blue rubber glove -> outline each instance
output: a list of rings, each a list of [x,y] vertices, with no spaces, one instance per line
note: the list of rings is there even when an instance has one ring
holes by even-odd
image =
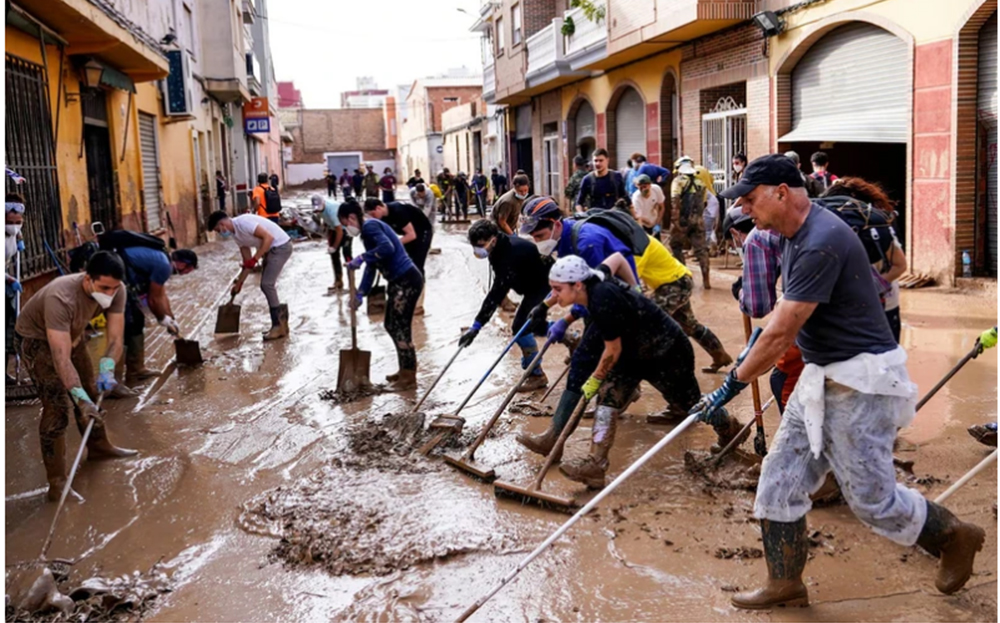
[[[574,319],[586,318],[589,314],[587,308],[583,306],[578,304],[573,304],[570,309],[570,313]]]
[[[482,327],[481,323],[477,321],[474,321],[470,328],[460,337],[459,346],[463,348],[472,344]]]
[[[652,234],[654,237],[659,235],[662,230],[661,225],[657,224],[652,229]]]
[[[99,372],[97,380],[97,388],[99,392],[109,392],[113,390],[118,383],[114,376],[115,364],[114,360],[108,357],[102,357],[99,362]]]
[[[24,252],[25,250],[25,246],[24,241],[19,239],[18,241],[17,239],[17,247],[16,247],[18,252]]]
[[[714,425],[720,423],[725,411],[722,407],[729,402],[748,386],[748,383],[740,381],[736,378],[736,367],[734,367],[725,378],[721,386],[712,392],[703,396],[701,400],[689,411],[689,415],[698,413],[698,419],[703,422]]]
[[[550,324],[547,333],[547,339],[553,343],[562,342],[564,338],[569,325],[569,323],[563,318],[561,318]]]
[[[23,292],[23,288],[22,284],[18,281],[15,280],[8,283],[9,286],[12,292],[19,293]]]
[[[582,388],[584,399],[589,402],[593,397],[597,395],[604,382],[604,379],[599,379],[591,375],[583,385]]]
[[[347,268],[351,270],[355,270],[359,269],[364,262],[363,256],[359,255],[350,260],[347,265]]]
[[[359,309],[362,303],[363,299],[363,295],[360,293],[356,293],[354,298],[351,299],[350,303],[351,309],[355,310]]]

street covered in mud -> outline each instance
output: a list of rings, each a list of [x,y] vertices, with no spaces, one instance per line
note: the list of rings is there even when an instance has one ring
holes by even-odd
[[[522,373],[517,351],[508,354],[464,409],[465,427],[424,457],[417,451],[435,433],[426,427],[436,416],[451,414],[509,341],[512,314],[499,311],[413,414],[413,405],[455,353],[460,332],[470,325],[490,284],[489,264],[473,257],[463,223],[438,227],[426,269],[425,313],[412,323],[418,356],[418,390],[335,400],[339,352],[350,345],[348,293],[327,294],[333,278],[324,242],[298,241],[277,287],[290,313],[288,339],[262,343],[269,313],[254,274],[238,298],[243,315],[239,335],[213,335],[216,311],[240,265],[235,245],[217,241],[199,248],[200,270],[169,280],[168,291],[189,338],[200,341],[205,363],[193,368],[176,368],[171,337],[158,326],[147,338],[147,362],[167,372],[141,387],[140,397],[106,402],[108,430],[117,444],[140,451],[134,459],[83,463],[72,487],[82,497],[67,501],[49,556],[73,563],[60,566],[60,587],[67,593],[90,578],[153,577],[158,581],[138,607],[118,612],[155,621],[453,620],[567,519],[568,515],[494,496],[494,488],[448,466],[440,455],[461,455]],[[915,547],[902,547],[874,534],[841,501],[819,504],[808,515],[808,562],[804,574],[812,608],[753,613],[730,606],[732,593],[754,587],[766,573],[753,490],[759,470],[751,439],[715,468],[703,464],[716,437],[708,426],[694,424],[622,485],[474,616],[479,621],[879,620],[985,621],[997,618],[996,468],[991,466],[951,497],[947,506],[962,519],[986,529],[986,539],[965,589],[947,597],[934,590],[935,559]],[[969,426],[997,420],[997,350],[992,348],[965,366],[900,433],[895,455],[913,468],[897,470],[897,480],[933,499],[990,453],[965,432]],[[38,456],[38,402],[6,406],[5,510],[8,613],[42,570],[40,565],[15,565],[36,559],[55,511]],[[901,343],[909,355],[907,367],[922,396],[973,346],[981,331],[996,323],[995,293],[934,288],[903,293]],[[527,486],[545,461],[514,442],[517,431],[544,431],[562,388],[539,405],[543,390],[517,395],[475,455],[476,465],[494,468],[498,479]],[[626,409],[610,459],[610,480],[673,428],[645,422],[666,407],[660,394],[644,383],[641,398]],[[729,291],[739,269],[724,269],[718,258],[711,291],[695,286],[693,309],[735,357],[744,343],[740,312]],[[361,307],[357,337],[359,349],[371,351],[371,380],[377,384],[397,368],[393,346],[378,316],[369,317]],[[584,503],[595,494],[551,469],[543,489]],[[695,346],[695,369],[702,393],[718,388],[724,375],[700,372],[712,359]],[[565,448],[567,458],[586,454],[593,420],[585,418]],[[551,346],[542,364],[551,383],[564,370],[567,348]],[[749,390],[727,406],[743,424],[754,416]],[[780,420],[774,408],[763,418],[769,444]],[[74,457],[80,438],[71,425],[68,447]],[[89,347],[96,360],[104,345],[96,338]],[[307,196],[289,199],[306,206]]]

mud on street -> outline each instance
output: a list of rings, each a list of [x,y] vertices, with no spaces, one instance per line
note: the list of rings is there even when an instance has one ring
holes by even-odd
[[[339,350],[350,347],[347,294],[325,295],[333,277],[324,242],[299,242],[278,284],[292,316],[290,338],[264,344],[260,335],[269,325],[266,305],[254,275],[236,301],[243,306],[241,334],[216,338],[212,333],[216,307],[238,269],[236,246],[214,243],[198,250],[204,257],[199,272],[169,281],[169,294],[190,338],[200,340],[207,361],[196,369],[174,370],[172,341],[158,326],[149,337],[150,363],[169,371],[135,399],[107,402],[109,430],[118,444],[140,450],[139,457],[115,462],[84,462],[73,486],[86,502],[68,502],[50,556],[82,559],[68,570],[70,586],[94,575],[117,577],[160,564],[172,588],[152,602],[144,618],[155,621],[452,620],[568,517],[495,497],[492,489],[446,466],[436,454],[426,459],[411,451],[427,437],[410,408],[455,351],[460,329],[470,324],[488,287],[488,263],[474,259],[460,224],[439,226],[427,268],[426,314],[414,320],[420,390],[401,394],[383,393],[340,404],[320,397],[336,385]],[[811,557],[805,571],[812,604],[810,610],[738,611],[728,604],[732,592],[755,585],[765,573],[751,491],[690,472],[684,454],[706,451],[715,438],[709,426],[694,426],[621,487],[475,616],[477,621],[874,620],[984,621],[997,619],[996,469],[988,469],[949,500],[949,509],[986,530],[987,539],[966,589],[946,597],[933,588],[936,560],[914,548],[902,548],[868,531],[843,504],[815,509],[808,515]],[[964,430],[973,424],[997,420],[995,348],[967,365],[902,432],[898,455],[915,463],[907,483],[933,498],[989,453]],[[981,330],[996,323],[996,304],[983,294],[934,289],[902,294],[903,344],[909,354],[909,370],[922,395],[969,350]],[[6,406],[6,563],[36,558],[56,506],[45,501],[46,480],[38,454],[39,404]],[[471,348],[465,350],[420,410],[429,418],[452,411],[510,338],[510,314],[498,313]],[[542,431],[549,419],[508,412],[475,456],[504,480],[527,483],[542,462],[513,441],[518,430]],[[710,292],[697,287],[691,301],[701,321],[713,329],[732,353],[744,342],[738,310],[728,288],[737,270],[722,270],[720,259]],[[663,400],[650,390],[626,412],[611,459],[610,475],[617,475],[670,429],[646,424],[644,416],[662,411]],[[457,452],[471,441],[520,373],[519,358],[511,353],[464,410],[465,433],[436,452]],[[395,352],[379,321],[359,313],[358,346],[372,352],[372,381],[396,370]],[[591,420],[584,420],[566,448],[567,457],[587,452]],[[563,495],[587,493],[553,469],[544,487]],[[39,568],[7,568],[8,593],[38,577]],[[550,380],[562,370],[565,347],[555,346],[543,363]],[[731,410],[743,423],[752,416],[749,390],[733,401]],[[716,388],[723,376],[697,373],[702,392]],[[764,419],[771,440],[779,419],[773,408]],[[695,347],[696,370],[711,362],[705,351]],[[75,453],[80,437],[71,426],[69,452]]]

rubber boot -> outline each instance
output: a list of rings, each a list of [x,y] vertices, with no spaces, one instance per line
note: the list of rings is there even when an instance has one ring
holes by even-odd
[[[614,441],[617,424],[619,410],[612,407],[602,405],[597,408],[593,426],[593,436],[589,454],[583,458],[573,459],[560,465],[560,471],[571,480],[585,484],[589,489],[602,489],[605,485],[605,477],[609,462],[607,458]]]
[[[701,325],[694,333],[692,337],[697,341],[700,346],[712,356],[713,360],[712,365],[702,368],[703,372],[715,373],[720,369],[731,365],[733,361],[732,357],[729,355],[715,334],[705,326]]]
[[[961,521],[943,506],[927,501],[927,518],[916,543],[932,554],[940,557],[935,585],[940,592],[946,594],[954,593],[963,587],[971,576],[976,553],[982,549],[985,537],[983,529],[975,525]]]
[[[710,278],[710,260],[706,259],[706,261],[700,264],[701,271],[703,280],[703,288],[706,290],[711,289]]]
[[[117,382],[116,386],[106,395],[106,399],[125,399],[137,396],[139,392],[125,384],[123,377],[125,365],[118,364],[115,369],[115,378]]]
[[[777,522],[764,519],[760,521],[765,557],[768,569],[768,580],[765,586],[757,590],[739,593],[732,597],[731,602],[734,607],[746,609],[767,609],[776,606],[788,606],[799,607],[808,606],[808,591],[802,580],[802,575],[808,556],[808,542],[806,536],[806,521],[804,517],[794,522]]]
[[[390,383],[390,391],[403,391],[415,389],[417,387],[416,376],[416,370],[402,369],[399,372],[397,377]]]
[[[126,372],[125,377],[126,384],[133,385],[146,379],[157,377],[161,374],[161,371],[150,369],[145,366],[145,336],[143,332],[139,334],[126,339],[126,345],[125,368]]]
[[[271,329],[263,335],[263,340],[268,341],[287,337],[289,332],[288,325],[288,308],[286,304],[282,304],[278,306],[270,308],[272,323]]]
[[[66,484],[67,480],[66,469],[66,443],[65,436],[61,436],[53,442],[54,448],[54,453],[50,456],[46,456],[43,452],[43,461],[49,486],[47,495],[49,501],[58,501],[61,496],[63,488]]]
[[[548,378],[540,368],[537,368],[529,377],[518,389],[518,393],[526,393],[546,388],[548,384]]]
[[[582,397],[582,393],[566,390],[561,397],[549,427],[545,432],[536,435],[525,432],[519,433],[516,438],[520,444],[535,453],[544,456],[548,456],[570,418],[579,401]],[[561,453],[555,457],[555,462],[559,462],[561,458]]]
[[[106,428],[95,424],[91,432],[87,445],[88,452],[87,457],[88,460],[99,460],[130,457],[139,454],[136,450],[118,447],[111,443],[108,438]]]
[[[713,424],[713,428],[717,435],[717,442],[718,450],[713,446],[711,450],[715,453],[719,451],[723,448],[739,434],[743,427],[737,419],[733,416],[729,415],[725,409],[720,409],[719,420],[719,424]],[[750,436],[751,429],[747,429],[743,434],[742,439],[737,443],[741,443]]]

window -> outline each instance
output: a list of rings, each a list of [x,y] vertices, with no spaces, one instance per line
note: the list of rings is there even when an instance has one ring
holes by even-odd
[[[194,19],[193,16],[192,11],[187,5],[183,5],[183,22],[184,36],[186,37],[185,46],[192,57],[195,57],[197,48],[196,44]]]
[[[515,4],[512,8],[512,45],[517,45],[521,43],[522,39],[521,8],[520,4]]]
[[[503,22],[501,17],[496,20],[496,38],[497,50],[496,55],[501,57],[504,53],[505,43],[504,37]]]

